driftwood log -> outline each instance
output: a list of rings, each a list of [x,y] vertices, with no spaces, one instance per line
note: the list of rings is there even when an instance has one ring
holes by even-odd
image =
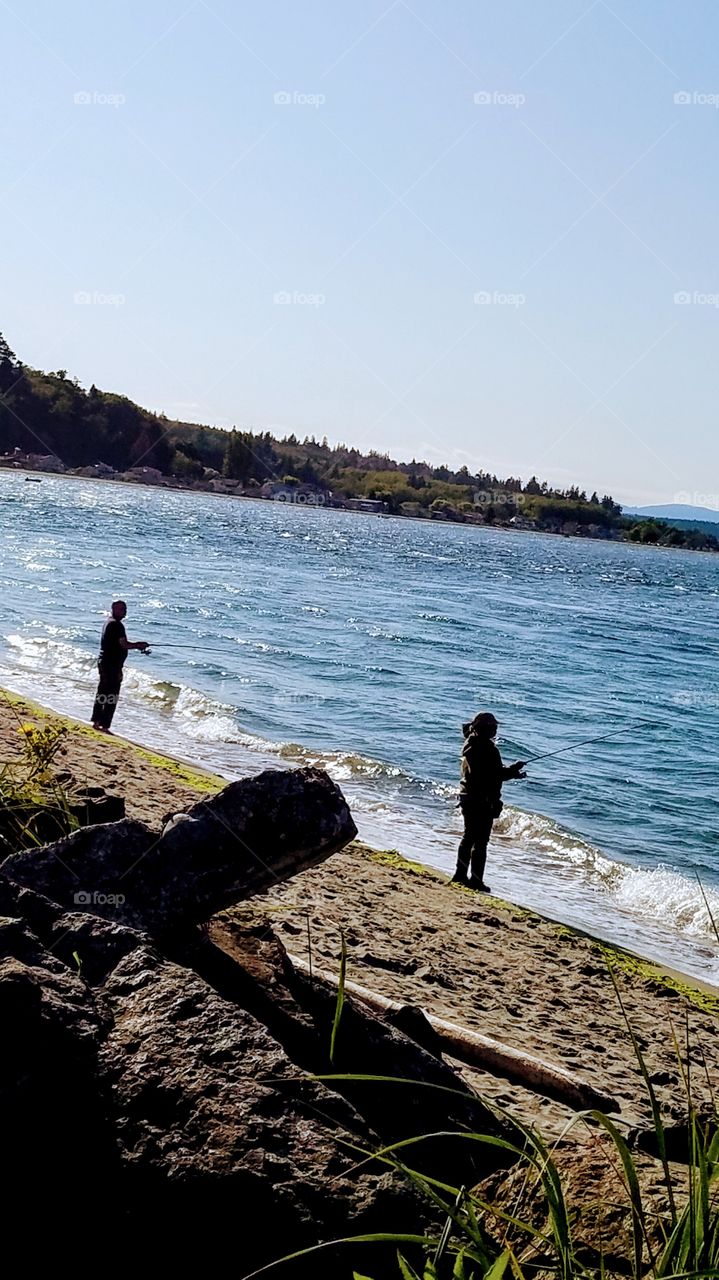
[[[375,1011],[391,1016],[411,1035],[410,1026],[425,1023],[437,1050],[459,1061],[501,1077],[531,1091],[560,1102],[576,1110],[600,1109],[604,1112],[617,1112],[621,1109],[615,1099],[595,1088],[589,1083],[558,1065],[549,1063],[531,1054],[503,1044],[495,1039],[420,1010],[403,1002],[390,999],[352,981],[346,980],[344,986],[347,993],[362,1001]],[[337,986],[337,975],[312,969],[314,979]],[[291,962],[300,972],[310,973],[309,964],[302,958],[291,956]],[[424,1042],[421,1029],[419,1039]]]

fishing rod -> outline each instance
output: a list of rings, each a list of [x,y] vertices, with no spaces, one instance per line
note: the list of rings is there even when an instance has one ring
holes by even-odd
[[[528,764],[576,749],[582,746],[597,743],[613,737],[633,731],[638,725],[647,728],[656,726],[659,722],[653,721],[638,721],[631,725],[608,733],[604,735],[583,740],[552,751],[529,757],[524,763]]]
[[[173,648],[199,650],[206,653],[218,654],[226,658],[229,656],[227,650],[212,647],[208,647],[199,642],[192,644],[186,644],[170,642],[159,642],[159,645],[152,641],[148,641],[148,649],[153,650],[157,648],[164,649],[169,647]]]

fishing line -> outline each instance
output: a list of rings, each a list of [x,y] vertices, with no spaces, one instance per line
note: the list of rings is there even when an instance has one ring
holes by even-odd
[[[167,648],[189,649],[203,653],[216,654],[227,658],[232,655],[227,650],[206,646],[199,642],[185,644],[172,642],[158,642],[148,641],[148,651],[159,648],[163,650]],[[51,636],[42,635],[38,636],[21,636],[22,640],[37,643],[45,642],[59,646],[66,645],[72,647],[74,641],[63,637],[60,641]],[[84,641],[77,637],[75,638],[80,644],[91,643],[88,641]],[[143,654],[147,651],[138,650],[134,651]],[[236,644],[236,641],[229,641],[230,644]]]
[[[646,721],[638,721],[631,725],[600,736],[583,740],[552,751],[529,757],[525,762],[527,764],[551,757],[566,752],[571,751],[585,745],[589,745],[603,741],[609,738],[634,731],[638,726],[645,728],[655,727],[660,722]]]
[[[226,658],[229,656],[227,650],[220,650],[219,648],[207,647],[200,642],[193,644],[186,644],[170,642],[160,642],[159,645],[152,641],[148,641],[149,649],[154,650],[158,648],[163,649],[170,647],[173,648],[198,650],[202,653],[207,653],[218,654]]]

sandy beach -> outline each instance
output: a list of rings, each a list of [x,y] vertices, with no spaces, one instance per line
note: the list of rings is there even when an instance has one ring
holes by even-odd
[[[336,974],[343,934],[347,945],[347,978],[385,996],[403,1001],[571,1070],[617,1100],[628,1126],[644,1126],[651,1121],[646,1092],[612,980],[612,971],[621,989],[624,1006],[668,1116],[681,1112],[680,1074],[675,1043],[689,1044],[698,1099],[707,1094],[707,1079],[719,1071],[719,992],[504,901],[450,885],[445,876],[392,852],[371,850],[357,841],[319,867],[273,889],[260,900],[234,909],[240,916],[262,910],[290,954]],[[62,720],[69,730],[57,763],[82,785],[102,785],[125,796],[127,815],[158,826],[166,815],[196,802],[200,795],[221,788],[223,779],[117,737],[105,737],[74,721]],[[566,1108],[488,1074],[463,1068],[473,1088],[556,1137],[572,1114]],[[59,722],[59,716],[4,692],[0,701],[0,754],[5,761],[17,757],[21,724]]]

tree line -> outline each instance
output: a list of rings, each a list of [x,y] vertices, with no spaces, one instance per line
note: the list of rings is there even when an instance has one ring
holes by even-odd
[[[22,364],[0,333],[0,453],[54,454],[70,469],[103,462],[120,473],[137,466],[152,467],[178,483],[202,483],[211,471],[239,484],[248,493],[279,482],[333,494],[333,500],[364,498],[379,502],[388,513],[502,525],[510,523],[557,532],[585,532],[594,536],[621,537],[640,543],[719,550],[719,540],[704,529],[683,529],[667,522],[625,516],[611,495],[589,494],[575,486],[559,489],[532,475],[525,483],[519,478],[422,461],[398,462],[387,454],[305,436],[301,441],[293,432],[279,439],[267,431],[229,430],[177,421],[144,409],[125,396],[83,387],[63,369],[45,373]]]

